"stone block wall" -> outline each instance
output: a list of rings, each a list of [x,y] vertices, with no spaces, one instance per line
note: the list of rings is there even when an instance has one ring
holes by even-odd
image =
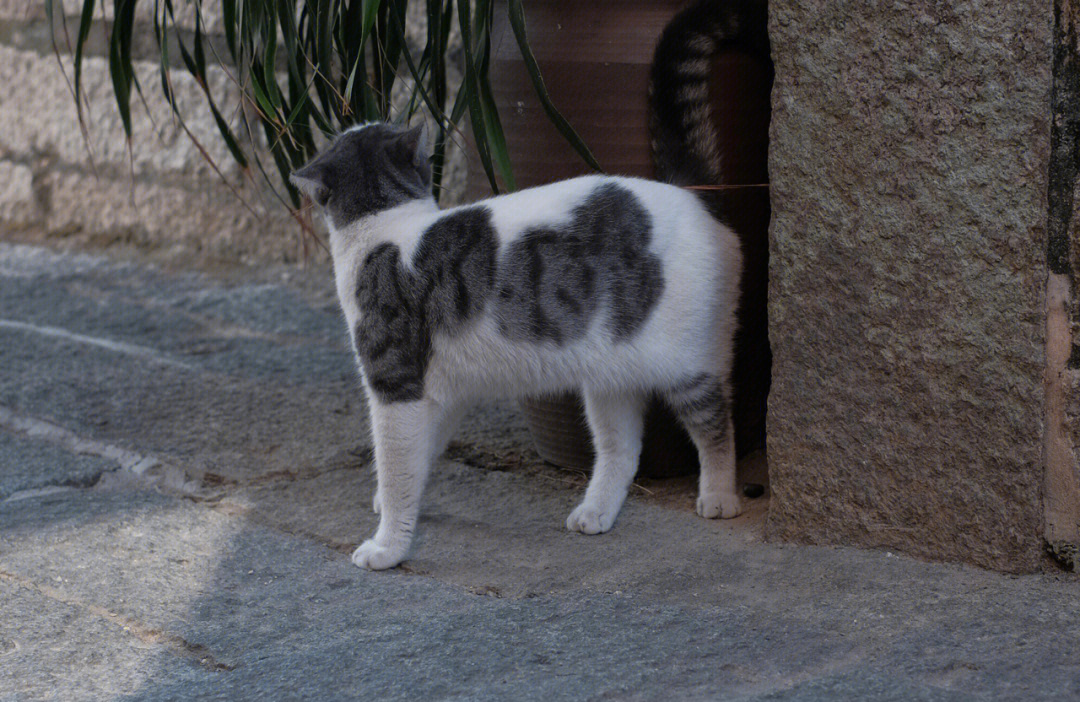
[[[770,328],[774,358],[768,441],[773,496],[767,528],[771,538],[895,548],[919,556],[968,562],[1001,570],[1028,571],[1047,565],[1048,441],[1059,435],[1062,486],[1054,488],[1071,520],[1080,506],[1062,491],[1075,484],[1077,381],[1048,364],[1048,283],[1048,210],[1052,148],[1068,150],[1052,127],[1051,98],[1063,72],[1055,64],[1055,4],[1049,0],[939,2],[904,0],[858,3],[772,1],[770,25],[776,69],[770,151],[772,190]],[[1075,246],[1075,210],[1070,199],[1063,233]],[[1075,321],[1065,320],[1064,366],[1071,354]],[[1049,417],[1055,396],[1061,410]]]
[[[132,247],[168,259],[211,261],[295,260],[302,255],[298,226],[257,179],[245,176],[232,161],[211,119],[197,108],[187,127],[223,172],[219,177],[180,127],[160,92],[157,66],[148,53],[136,68],[149,100],[145,110],[135,101],[132,111],[134,132],[130,151],[117,113],[100,41],[92,41],[84,66],[86,139],[82,133],[68,82],[72,74],[72,57],[62,42],[59,59],[53,52],[43,5],[39,0],[0,0],[0,109],[0,175],[0,233],[7,238],[47,239],[85,244]],[[174,88],[181,106],[199,108],[203,100],[201,90],[182,68],[172,73]],[[213,72],[209,87],[227,115],[237,109],[237,95],[222,71]],[[69,32],[76,32],[78,22],[77,2],[64,2]],[[152,38],[149,24],[142,23],[140,33]]]
[[[132,247],[159,258],[192,263],[250,263],[299,261],[307,254],[320,261],[326,255],[301,239],[301,229],[254,169],[245,175],[231,158],[207,109],[201,89],[179,64],[172,73],[173,86],[191,132],[222,172],[217,173],[177,122],[161,92],[150,14],[155,3],[146,0],[137,5],[135,43],[137,71],[147,99],[146,110],[134,96],[132,110],[134,132],[130,151],[117,113],[99,23],[93,27],[83,68],[86,138],[81,131],[68,81],[72,74],[72,57],[61,35],[59,61],[53,50],[42,0],[0,0],[0,117],[0,236],[10,239],[65,241],[85,245]],[[223,114],[234,117],[239,106],[238,93],[223,70],[211,70],[209,87]],[[465,163],[461,150],[452,152],[446,171],[447,202],[459,198],[464,188]],[[203,0],[204,29],[212,36],[221,30],[220,2]],[[69,34],[76,32],[81,4],[78,0],[63,0]],[[176,2],[178,23],[182,31],[195,27],[190,3]],[[414,3],[413,31],[422,32],[422,4]],[[112,13],[112,2],[97,3],[106,18]],[[266,167],[274,174],[273,162],[266,156]]]

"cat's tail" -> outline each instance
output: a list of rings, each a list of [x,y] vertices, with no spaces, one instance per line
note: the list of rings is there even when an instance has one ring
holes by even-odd
[[[654,55],[649,86],[649,130],[657,179],[680,185],[720,183],[721,160],[711,116],[708,86],[712,59],[723,50],[736,49],[762,59],[770,66],[766,0],[698,0],[675,16],[662,32]]]

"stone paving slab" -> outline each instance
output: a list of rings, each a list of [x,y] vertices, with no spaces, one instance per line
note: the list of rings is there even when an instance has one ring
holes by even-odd
[[[43,442],[12,434],[0,429],[0,501],[17,492],[55,486],[79,485],[83,486],[92,485],[104,471],[116,469],[116,462],[90,455],[73,455],[67,451],[50,443]]]
[[[1080,693],[1079,631],[1072,626],[1080,599],[1074,582],[1037,576],[1007,578],[967,568],[915,563],[881,553],[744,543],[739,553],[705,558],[712,581],[695,574],[701,593],[685,591],[686,582],[673,577],[670,596],[658,597],[630,571],[597,587],[567,585],[559,592],[507,597],[442,581],[439,571],[453,561],[469,561],[478,572],[487,567],[468,547],[429,557],[430,574],[360,572],[340,551],[223,509],[149,493],[97,490],[64,492],[7,504],[0,517],[0,581],[107,623],[117,615],[137,642],[154,644],[155,656],[125,673],[132,699],[293,697],[325,700],[332,691],[388,699],[834,699],[845,692],[861,699],[1063,699]],[[58,682],[48,666],[29,669],[0,656],[0,689],[21,685],[31,700]],[[47,645],[34,632],[43,628],[38,607],[19,605],[14,611],[30,625],[2,635],[25,650]],[[70,662],[87,676],[115,677],[112,667],[125,671],[130,661],[105,652],[105,662]],[[727,560],[748,560],[746,569],[723,569]],[[182,679],[170,681],[181,663],[188,668]],[[628,555],[615,549],[607,557],[625,561]],[[496,572],[495,585],[513,579]],[[580,545],[604,542],[577,536]]]
[[[518,414],[502,405],[479,407],[432,475],[413,554],[399,570],[373,574],[353,567],[347,555],[377,524],[369,508],[374,487],[362,400],[356,392],[347,348],[337,345],[324,277],[274,282],[272,272],[229,280],[0,244],[0,317],[13,323],[0,332],[0,408],[20,421],[0,427],[0,485],[9,491],[33,486],[94,484],[0,501],[0,700],[75,699],[163,699],[718,700],[1048,700],[1080,697],[1080,579],[1070,575],[1010,577],[966,567],[923,563],[884,552],[771,544],[762,540],[764,499],[735,521],[704,521],[693,515],[693,480],[645,481],[635,488],[612,533],[593,538],[567,532],[562,523],[583,490],[584,476],[543,466],[529,446]],[[17,428],[45,420],[69,435],[159,460],[183,478],[170,482],[73,452],[74,442]],[[193,340],[218,346],[204,353],[191,352]]]
[[[341,388],[335,390],[315,385],[304,387],[255,382],[248,379],[193,371],[39,335],[24,335],[16,340],[2,329],[5,371],[0,377],[0,404],[23,416],[50,421],[64,426],[81,436],[113,443],[125,443],[136,450],[236,481],[265,471],[296,468],[318,462],[346,447],[366,441],[367,433],[362,398]],[[42,372],[43,359],[48,359],[49,372]]]
[[[338,382],[355,379],[345,326],[325,282],[318,294],[306,296],[287,287],[255,281],[226,285],[195,272],[165,276],[125,264],[96,259],[96,267],[83,259],[73,263],[58,255],[43,256],[24,253],[29,246],[5,246],[0,256],[15,259],[0,271],[0,318],[21,322],[23,336],[33,333],[34,327],[57,329],[119,344],[140,345],[163,363],[290,382]]]
[[[748,513],[734,520],[702,520],[694,514],[692,481],[678,481],[681,497],[676,509],[653,502],[641,488],[634,489],[612,532],[592,540],[565,529],[566,517],[581,498],[585,481],[557,471],[539,475],[523,475],[468,466],[452,461],[441,461],[433,471],[425,493],[420,526],[408,565],[409,572],[432,576],[472,591],[507,597],[526,597],[585,589],[606,593],[631,586],[658,599],[685,598],[726,599],[731,582],[749,575],[740,557],[751,543],[759,545],[764,502],[750,503]],[[378,521],[370,506],[375,487],[373,471],[363,458],[355,458],[353,465],[292,479],[269,481],[232,490],[217,505],[261,524],[315,539],[346,554],[375,531]]]
[[[141,640],[109,617],[90,612],[84,604],[69,603],[52,595],[62,592],[55,584],[16,584],[0,575],[0,645],[0,701],[117,699],[142,685],[147,670],[154,670],[159,679],[180,683],[189,678],[195,667],[183,660],[165,661],[160,659],[159,646],[148,640]]]

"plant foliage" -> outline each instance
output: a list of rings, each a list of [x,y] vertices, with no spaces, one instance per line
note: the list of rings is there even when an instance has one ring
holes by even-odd
[[[300,197],[285,176],[315,155],[317,132],[329,136],[354,123],[375,120],[405,122],[424,106],[437,123],[432,160],[435,195],[439,192],[448,139],[467,115],[482,166],[495,193],[500,180],[511,191],[516,183],[488,77],[491,54],[492,0],[421,0],[426,17],[426,36],[421,50],[410,50],[405,30],[410,0],[220,0],[224,40],[207,34],[202,0],[113,0],[113,21],[106,29],[109,69],[118,111],[130,144],[132,95],[144,96],[133,65],[132,48],[138,2],[152,3],[154,37],[160,58],[160,87],[180,125],[207,159],[207,152],[186,127],[186,116],[176,100],[171,73],[177,62],[193,77],[202,90],[206,105],[232,157],[249,174],[252,164],[278,193],[268,167],[252,145],[261,132],[293,208],[300,207]],[[522,0],[507,0],[508,17],[537,95],[553,124],[593,168],[600,169],[589,150],[552,103],[527,40]],[[83,0],[74,46],[73,95],[83,121],[83,60],[98,0]],[[208,65],[220,66],[239,91],[243,104],[235,115],[224,115],[207,78]],[[455,20],[460,32],[462,85],[451,103],[447,67],[455,59],[449,43]],[[409,78],[406,107],[395,110],[390,97],[401,78]],[[59,37],[53,0],[45,0],[55,43]],[[194,17],[194,29],[183,29],[177,22],[178,11]]]

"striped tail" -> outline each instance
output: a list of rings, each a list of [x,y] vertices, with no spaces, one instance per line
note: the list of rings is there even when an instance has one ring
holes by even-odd
[[[649,129],[657,179],[679,185],[720,183],[721,159],[712,122],[708,88],[711,60],[720,52],[727,49],[737,49],[763,59],[770,66],[766,0],[699,0],[675,16],[662,33],[654,55],[649,86]]]

